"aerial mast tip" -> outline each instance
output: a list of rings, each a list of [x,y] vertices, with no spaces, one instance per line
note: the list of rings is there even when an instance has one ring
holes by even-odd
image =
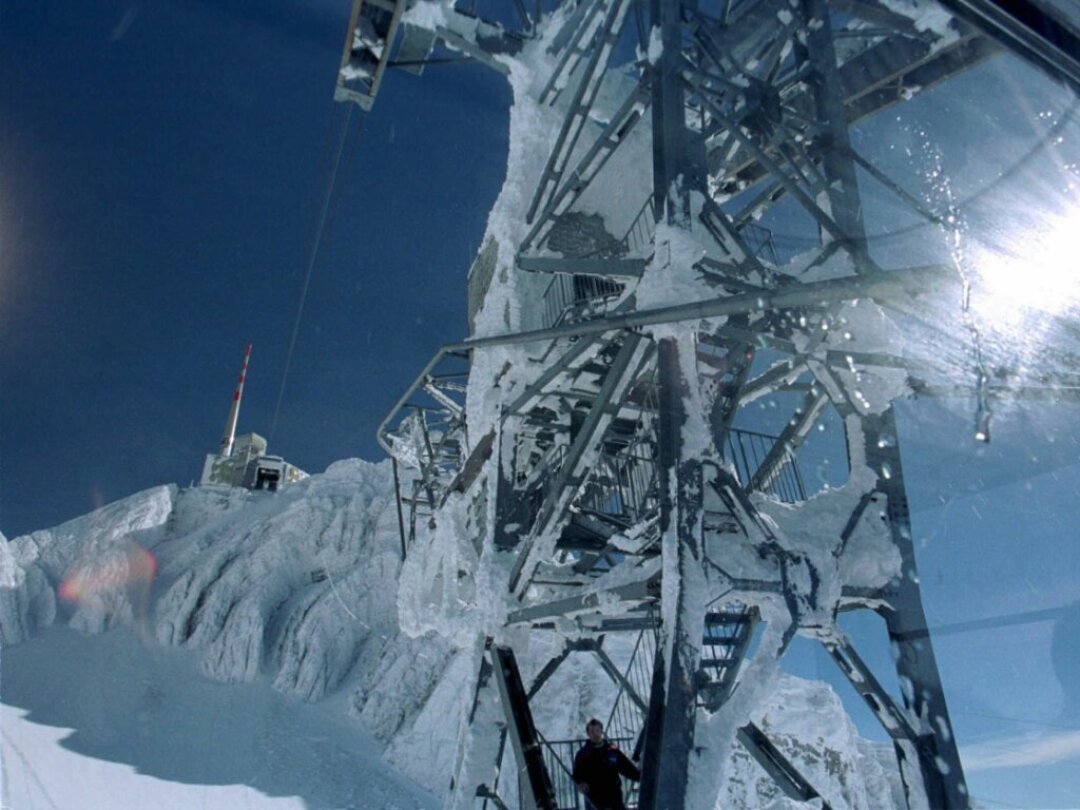
[[[250,357],[253,345],[249,343],[246,348],[239,377],[237,382],[219,451],[220,457],[230,457],[232,453],[234,442],[240,404],[241,400]]]

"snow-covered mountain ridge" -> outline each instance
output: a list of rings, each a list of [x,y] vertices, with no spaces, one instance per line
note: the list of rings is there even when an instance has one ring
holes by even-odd
[[[268,675],[277,691],[309,702],[344,693],[350,714],[386,744],[385,757],[411,778],[439,795],[446,795],[481,653],[478,645],[458,646],[434,633],[411,639],[398,622],[400,545],[389,464],[348,460],[276,494],[212,487],[185,489],[165,485],[141,492],[60,526],[0,542],[0,636],[6,648],[28,639],[54,623],[64,623],[85,634],[99,634],[119,625],[134,626],[147,642],[190,650],[207,676],[224,682],[249,682]],[[881,808],[893,806],[896,784],[877,747],[859,738],[829,686],[777,673],[766,706],[754,717],[800,765],[833,807]],[[614,694],[610,684],[572,655],[537,695],[535,712],[547,739],[574,739],[587,716],[607,716]],[[724,807],[785,807],[789,805],[745,752],[732,752]],[[520,640],[519,662],[528,680],[564,642],[553,632]],[[836,715],[827,738],[819,736],[822,714]]]
[[[133,625],[146,639],[192,650],[205,674],[223,682],[251,682],[261,673],[270,675],[277,691],[313,702],[337,690],[348,689],[352,713],[384,742],[392,742],[425,703],[453,654],[448,644],[436,638],[411,639],[397,631],[397,581],[400,564],[389,465],[350,460],[332,465],[326,472],[274,495],[232,488],[159,486],[136,494],[54,528],[31,533],[0,545],[0,638],[8,647],[58,621],[85,633],[99,633],[118,625]],[[409,774],[426,786],[435,787],[431,772]]]

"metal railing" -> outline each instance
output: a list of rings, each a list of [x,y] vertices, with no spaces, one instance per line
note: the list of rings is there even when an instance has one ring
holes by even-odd
[[[636,523],[658,506],[658,494],[656,484],[656,465],[651,445],[647,443],[638,443],[617,454],[600,453],[592,472],[578,501],[580,508],[593,512],[619,518],[628,523]]]
[[[653,205],[652,195],[646,198],[645,202],[620,242],[629,255],[641,255],[650,247],[655,234],[656,220]]]
[[[433,512],[446,487],[462,467],[467,440],[464,413],[469,356],[460,346],[452,345],[439,350],[380,425],[378,436],[381,445],[395,460],[401,479],[397,484],[398,503],[409,511],[407,531],[403,514],[401,519],[402,545],[412,544],[418,522]],[[656,507],[656,463],[650,442],[651,432],[646,415],[656,412],[656,391],[651,386],[639,404],[642,415],[632,432],[628,432],[625,450],[609,446],[598,458],[594,474],[579,496],[579,507],[636,522]],[[747,486],[775,443],[777,437],[742,429],[731,429],[725,443],[725,457],[734,464],[739,481]],[[765,491],[790,504],[805,500],[807,494],[793,453],[788,450]],[[552,283],[570,284],[568,295],[603,293],[618,285],[603,279],[556,274]],[[548,476],[559,468],[566,449],[558,444],[542,448],[542,460],[534,467]],[[584,280],[573,293],[574,279]]]
[[[585,804],[584,797],[578,791],[572,777],[573,762],[576,754],[587,741],[585,738],[550,741],[541,738],[544,760],[546,767],[554,788],[556,800],[556,810],[589,810],[589,805]],[[637,783],[623,780],[624,796],[628,810],[634,810],[637,806]],[[633,739],[615,737],[609,739],[619,745],[620,750],[633,745]]]
[[[634,422],[624,418],[621,434],[609,429],[595,464],[578,500],[578,505],[583,509],[619,518],[628,523],[637,523],[659,508],[659,495],[657,485],[657,462],[653,420],[658,410],[658,387],[653,380],[639,387],[634,403],[639,414]]]
[[[418,523],[433,514],[447,487],[461,469],[467,444],[465,420],[465,398],[469,369],[469,358],[467,352],[443,347],[428,364],[380,425],[377,436],[380,444],[394,460],[395,486],[399,510],[399,524],[403,556],[414,539]],[[407,521],[403,512],[406,508],[408,512]]]
[[[622,284],[606,278],[577,274],[553,273],[551,282],[542,294],[543,326],[547,328],[601,314],[619,297],[624,288]]]
[[[753,477],[777,441],[777,437],[744,429],[731,429],[728,433],[725,449],[725,455],[735,466],[738,479],[744,486],[748,486]],[[798,467],[794,453],[785,450],[784,459],[770,484],[765,488],[766,492],[787,503],[796,503],[806,500],[806,492]]]
[[[656,648],[656,628],[644,628],[640,632],[624,675],[627,682],[640,699],[647,702],[650,696]],[[634,746],[645,724],[645,713],[633,698],[627,694],[625,686],[621,685],[605,727],[615,737],[633,741],[629,745]]]
[[[768,262],[774,266],[778,266],[779,262],[774,243],[771,230],[752,221],[746,221],[740,226],[739,231],[746,245],[757,258]]]

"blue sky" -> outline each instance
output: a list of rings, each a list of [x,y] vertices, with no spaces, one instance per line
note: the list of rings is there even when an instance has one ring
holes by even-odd
[[[275,0],[266,3],[96,2],[8,0],[0,9],[0,528],[8,537],[56,523],[153,484],[192,480],[219,439],[245,344],[255,343],[239,430],[269,434],[314,229],[313,215],[322,205],[331,158],[348,113],[332,96],[349,4]],[[464,280],[504,173],[508,90],[496,75],[475,66],[451,65],[414,76],[391,74],[354,152],[347,147],[337,179],[336,217],[319,254],[271,449],[313,473],[342,456],[378,457],[373,433],[382,416],[437,346],[466,334]]]

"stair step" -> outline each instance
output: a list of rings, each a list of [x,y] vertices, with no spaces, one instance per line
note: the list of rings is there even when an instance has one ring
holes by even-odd
[[[703,640],[703,646],[711,648],[735,648],[739,646],[742,641],[742,637],[727,638],[706,636]]]
[[[727,659],[701,659],[701,665],[702,667],[715,670],[726,670],[739,663],[736,659],[732,658]]]
[[[749,621],[749,615],[746,613],[720,612],[718,613],[707,613],[705,617],[705,623],[706,627],[739,625],[746,625]]]

